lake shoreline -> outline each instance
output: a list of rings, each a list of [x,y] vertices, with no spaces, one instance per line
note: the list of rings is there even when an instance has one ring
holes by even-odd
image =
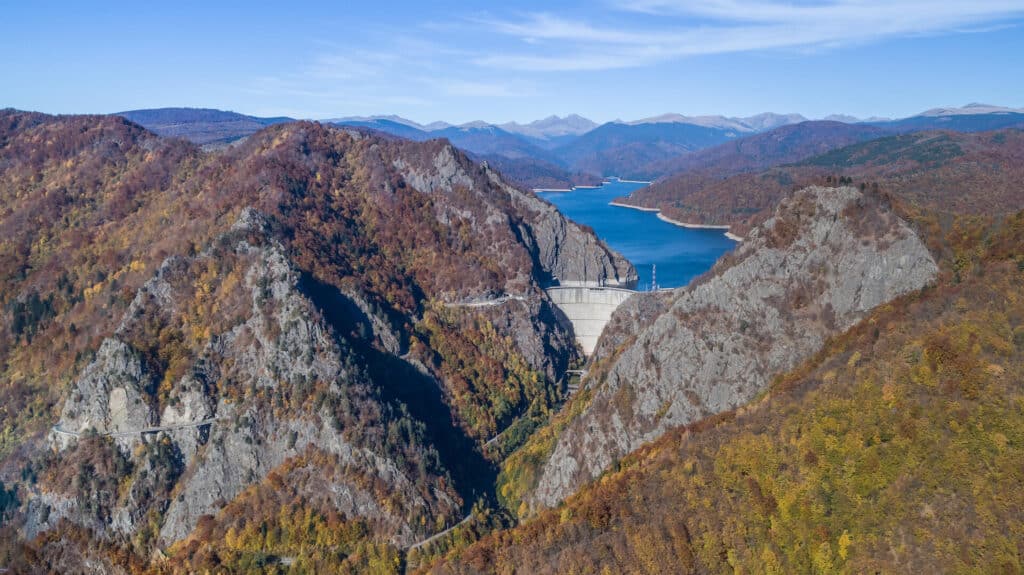
[[[538,197],[547,200],[557,207],[561,213],[574,222],[592,227],[599,238],[633,264],[638,274],[637,288],[644,292],[657,281],[657,285],[672,288],[682,287],[712,267],[720,257],[738,245],[733,238],[725,236],[720,229],[711,233],[692,228],[697,226],[665,225],[656,219],[659,209],[628,205],[626,198],[644,184],[611,179],[598,189],[582,189],[577,194],[565,193],[538,193]]]
[[[533,193],[564,193],[578,190],[597,189],[601,189],[607,184],[641,184],[648,185],[652,183],[648,181],[632,180],[625,180],[615,177],[608,177],[600,184],[595,186],[585,185],[573,186],[569,188],[532,188]],[[620,205],[623,207],[630,207],[632,206]]]
[[[611,201],[608,205],[618,207],[632,209],[645,212],[653,212],[659,220],[663,221],[670,224],[689,229],[706,229],[725,230],[724,236],[735,242],[742,242],[743,238],[729,231],[731,227],[730,225],[698,224],[683,222],[670,218],[661,213],[661,209],[637,206]]]
[[[650,208],[620,203],[615,201],[611,201],[608,205],[618,207],[632,209],[645,212],[660,212],[660,209],[656,208]]]

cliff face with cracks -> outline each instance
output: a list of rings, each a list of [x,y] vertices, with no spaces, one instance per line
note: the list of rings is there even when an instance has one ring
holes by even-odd
[[[4,293],[28,302],[31,294],[61,294],[30,329],[48,335],[31,340],[20,331],[0,336],[0,359],[19,375],[19,391],[53,387],[45,421],[12,418],[3,449],[28,426],[35,427],[16,448],[21,460],[0,466],[6,485],[16,483],[10,470],[33,469],[18,482],[22,497],[13,520],[22,539],[84,527],[99,544],[130,545],[141,555],[174,544],[225,549],[227,533],[280,523],[280,506],[306,505],[295,512],[336,521],[357,540],[401,549],[460,519],[469,503],[493,488],[493,464],[483,456],[484,441],[529,411],[544,414],[557,400],[554,384],[577,354],[570,332],[541,288],[555,280],[623,284],[636,276],[630,264],[537,197],[504,183],[496,172],[475,164],[445,142],[405,143],[304,123],[275,126],[225,150],[204,154],[181,142],[166,142],[116,118],[45,117],[4,111],[3,190],[24,190],[0,224],[33,257],[31,267],[13,256],[0,262]],[[74,211],[75,222],[48,215],[45,235],[22,214],[47,210]],[[31,361],[55,350],[58,362],[44,380]],[[75,194],[51,193],[69,180],[82,184]],[[480,309],[456,304],[480,299],[504,302]],[[57,538],[69,558],[86,547]]]
[[[785,371],[821,348],[826,338],[849,328],[873,308],[933,282],[938,270],[933,258],[915,233],[878,199],[851,188],[807,188],[786,199],[766,223],[752,231],[747,240],[694,285],[674,291],[671,295],[637,295],[617,312],[598,346],[581,401],[589,401],[563,429],[527,501],[535,506],[554,506],[624,455],[672,428],[742,405],[766,388],[774,375]]]
[[[64,517],[103,533],[131,536],[157,518],[160,544],[166,546],[187,537],[202,516],[214,516],[229,502],[288,462],[316,456],[330,460],[345,471],[328,475],[302,496],[315,500],[326,488],[333,507],[345,516],[369,521],[376,537],[402,547],[426,535],[423,525],[456,517],[461,503],[458,494],[445,486],[446,473],[415,423],[392,411],[369,380],[349,342],[334,330],[300,288],[300,278],[258,214],[250,210],[213,248],[194,257],[171,257],[138,293],[115,334],[106,339],[71,391],[52,441],[64,458],[73,459],[96,444],[110,441],[124,461],[127,485],[119,494],[77,493],[76,485],[48,490],[30,503],[28,535],[53,527]],[[188,340],[197,334],[176,334],[174,326],[202,314],[204,293],[210,296],[206,321],[200,325],[195,352],[170,359],[183,364],[179,369],[165,371],[160,382],[153,367],[167,347],[154,347],[152,338]],[[385,439],[390,426],[403,426],[412,431],[406,441]],[[167,431],[142,435],[141,430],[167,427]],[[380,497],[385,491],[393,503],[383,507]]]

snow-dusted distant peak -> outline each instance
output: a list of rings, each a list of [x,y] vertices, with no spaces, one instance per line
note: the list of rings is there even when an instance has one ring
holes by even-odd
[[[799,113],[780,114],[768,112],[745,118],[739,119],[743,124],[757,131],[765,131],[786,125],[794,124],[803,122],[808,119]]]

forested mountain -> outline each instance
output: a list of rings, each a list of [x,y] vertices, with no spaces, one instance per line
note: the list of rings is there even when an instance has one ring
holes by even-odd
[[[569,188],[575,185],[589,185],[599,183],[600,179],[588,174],[571,173],[563,167],[552,153],[539,147],[529,139],[492,126],[479,126],[469,127],[447,126],[433,130],[422,129],[400,122],[383,118],[370,120],[340,120],[337,125],[374,130],[417,141],[443,138],[480,160],[486,161],[511,181],[527,188]]]
[[[577,395],[548,435],[542,432],[524,448],[524,453],[547,453],[535,470],[523,471],[526,461],[517,455],[507,462],[501,490],[506,505],[521,511],[553,506],[605,471],[612,463],[669,430],[744,405],[766,389],[772,379],[817,352],[828,338],[848,329],[876,307],[933,282],[937,266],[923,243],[882,201],[851,188],[807,188],[786,199],[766,223],[752,231],[745,242],[716,265],[701,281],[668,293],[638,294],[618,309],[593,354],[585,394]]]
[[[0,116],[0,226],[1,362],[4,391],[0,461],[4,509],[0,556],[13,571],[135,571],[165,553],[174,571],[239,570],[293,556],[301,569],[359,572],[398,565],[404,548],[457,521],[493,488],[493,464],[516,443],[484,444],[513,422],[527,429],[560,401],[557,378],[578,355],[570,333],[541,289],[552,277],[613,283],[636,280],[631,265],[547,204],[512,187],[441,140],[421,143],[367,136],[306,122],[271,126],[226,150],[205,153],[183,140],[161,138],[119,117],[49,116],[5,110]],[[480,308],[462,303],[490,299],[498,303]]]
[[[680,193],[667,178],[644,192],[670,216],[689,221],[733,224],[746,240],[686,288],[633,295],[616,310],[590,359],[581,356],[568,321],[542,289],[556,281],[628,285],[637,279],[631,264],[534,194],[508,184],[499,171],[536,170],[554,180],[563,168],[528,155],[466,154],[445,139],[412,140],[367,129],[298,121],[269,125],[230,146],[208,147],[161,136],[119,116],[55,116],[6,110],[0,113],[0,567],[19,573],[401,573],[1017,572],[1021,569],[1024,372],[1024,173],[1024,131],[879,133],[875,126],[808,121],[739,140],[720,128],[634,125],[666,148],[720,144],[677,161],[688,186]],[[616,129],[595,140],[580,135],[580,158],[635,163],[658,154]],[[462,127],[485,142],[495,135],[488,127]],[[582,372],[579,390],[569,395],[565,376]]]
[[[598,125],[578,116],[552,117],[528,124],[507,123],[500,126],[477,122],[456,126],[439,121],[426,126],[395,116],[338,119],[328,121],[340,125],[375,130],[419,142],[444,137],[457,147],[482,159],[505,158],[491,163],[507,166],[510,179],[528,188],[566,188],[575,185],[588,185],[605,176],[652,180],[703,167],[711,179],[727,175],[718,171],[736,161],[731,173],[798,160],[876,135],[940,129],[969,132],[1024,126],[1024,112],[990,106],[972,105],[962,108],[937,109],[904,119],[845,123],[827,122],[807,122],[798,114],[761,114],[745,118],[669,114],[632,122],[619,121]],[[169,108],[126,112],[119,114],[161,135],[184,137],[199,144],[222,145],[249,135],[270,124],[288,120],[284,118],[261,118],[207,109]],[[694,153],[709,148],[716,149],[709,155]],[[738,143],[753,140],[740,149]],[[705,164],[712,160],[719,169]]]
[[[1024,178],[1021,161],[1024,157],[1024,130],[1010,129],[1001,131],[973,133],[941,132],[920,132],[880,138],[844,147],[800,161],[729,176],[729,169],[704,173],[697,169],[655,183],[624,201],[638,205],[661,208],[665,214],[679,221],[733,225],[740,234],[763,219],[778,200],[796,188],[814,184],[850,182],[881,186],[929,208],[963,213],[990,214],[1024,208],[1024,196],[1015,185]]]
[[[1024,304],[1019,287],[1024,277],[1024,217],[1020,179],[993,177],[987,184],[928,194],[899,178],[887,180],[895,187],[802,190],[780,202],[774,216],[749,233],[751,243],[690,288],[632,299],[616,312],[582,388],[562,412],[504,464],[502,493],[511,505],[538,486],[565,484],[596,461],[609,469],[558,506],[532,515],[528,505],[519,506],[526,518],[518,527],[492,533],[423,569],[435,573],[615,573],[1019,572],[1024,498],[1020,465],[1024,435],[1020,407],[1024,398]],[[797,277],[783,285],[796,292],[766,301],[779,307],[777,317],[730,326],[727,318],[746,315],[775,268],[815,260],[815,252],[827,246],[887,251],[917,235],[937,264],[928,286],[865,313],[863,319],[825,339],[820,349],[777,376],[758,368],[770,383],[738,409],[722,403],[751,372],[719,368],[792,351],[790,337],[804,338],[841,317],[819,307],[838,273],[854,262],[831,256],[808,268],[824,275],[808,283]],[[854,149],[875,159],[873,170],[902,174],[909,163],[918,166],[912,181],[932,181],[961,170],[914,155],[915,146],[883,159],[882,150],[867,142],[835,156],[833,163],[845,163]],[[688,412],[699,415],[621,459],[597,455],[610,446],[624,453],[635,444],[623,440]],[[763,257],[768,265],[752,269],[750,293],[724,293],[716,306],[713,293],[704,293]],[[879,281],[911,270],[889,255],[865,268],[858,281]],[[1019,137],[1014,130],[978,135],[933,134],[967,148]],[[758,346],[729,356],[753,329]],[[802,317],[811,327],[790,332],[784,327],[789,317]],[[845,196],[852,201],[836,213],[821,204]],[[978,197],[980,210],[953,199]],[[985,156],[992,166],[1006,166],[998,154]],[[792,249],[780,261],[771,254],[787,245]],[[844,296],[862,297],[876,290],[859,289]]]
[[[648,179],[658,176],[650,169],[651,165],[686,153],[716,145],[740,137],[740,133],[731,129],[673,122],[635,124],[611,123],[602,125],[554,151],[564,164],[576,170],[604,176],[616,176],[632,179]]]
[[[560,145],[551,149],[542,148],[530,138],[492,126],[452,126],[437,130],[423,131],[409,125],[385,119],[367,121],[347,121],[339,125],[373,129],[415,140],[446,138],[455,146],[481,157],[502,157],[515,162],[516,173],[530,174],[515,179],[530,187],[569,187],[568,183],[582,185],[596,178],[613,175],[629,178],[651,178],[654,174],[647,164],[666,161],[688,152],[726,141],[737,136],[736,130],[674,122],[637,124],[609,123],[584,133],[559,139]],[[543,182],[550,181],[555,166],[564,171],[559,175],[562,185],[552,186]],[[572,174],[587,174],[583,178]]]
[[[886,132],[882,129],[866,125],[824,121],[808,121],[795,124],[790,124],[761,133],[749,136],[695,152],[679,156],[650,165],[652,173],[662,174],[658,181],[672,180],[675,188],[690,187],[711,181],[723,179],[729,176],[781,164],[794,162],[847,145],[885,136]],[[679,179],[672,178],[677,174],[681,174]]]
[[[1024,128],[1024,110],[998,107],[979,104],[970,104],[962,108],[942,108],[929,110],[917,115],[901,119],[887,121],[869,122],[873,125],[889,131],[904,132],[927,130],[949,130],[963,132],[987,131],[1008,128]]]
[[[282,117],[262,118],[213,109],[185,108],[163,108],[121,112],[117,114],[148,129],[156,134],[169,137],[181,137],[201,145],[222,145],[236,141],[272,124],[291,121],[291,118]]]

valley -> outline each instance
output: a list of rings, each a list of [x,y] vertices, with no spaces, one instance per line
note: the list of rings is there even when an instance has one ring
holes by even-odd
[[[167,132],[164,137],[120,116],[59,116],[9,110],[0,112],[0,284],[2,288],[0,482],[0,562],[15,572],[191,573],[290,573],[665,572],[848,571],[1014,570],[1024,493],[1017,491],[1024,320],[1019,289],[1024,259],[1021,129],[900,131],[863,123],[717,120],[683,117],[604,130],[573,118],[578,133],[549,134],[544,154],[614,133],[688,133],[700,149],[676,150],[655,182],[604,176],[614,163],[590,169],[591,184],[536,191],[507,178],[499,165],[457,145],[480,146],[493,127],[444,128],[453,138],[403,137],[364,126],[188,111],[197,132],[173,121],[178,111],[135,115]],[[540,154],[499,134],[487,153]],[[650,145],[615,161],[648,166]],[[981,540],[996,546],[990,554],[970,555]],[[998,111],[982,128],[1015,120]],[[966,529],[955,520],[962,515],[982,517]]]
[[[97,3],[58,1],[5,3],[0,40],[0,298],[0,575],[959,575],[1024,573],[1024,51],[1023,0],[613,0],[597,2],[171,2]]]

